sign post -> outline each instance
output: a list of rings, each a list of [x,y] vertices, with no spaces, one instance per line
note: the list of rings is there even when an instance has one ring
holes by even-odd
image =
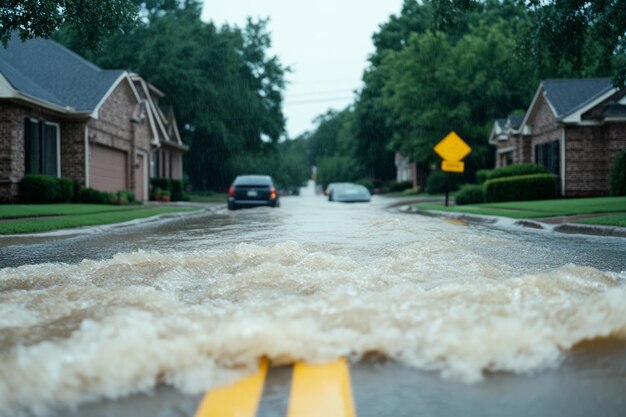
[[[465,143],[454,131],[452,131],[434,147],[435,152],[442,158],[441,169],[444,172],[448,173],[446,179],[446,185],[445,206],[448,207],[449,177],[450,173],[464,173],[464,162],[461,160],[466,157],[472,150],[470,146]]]

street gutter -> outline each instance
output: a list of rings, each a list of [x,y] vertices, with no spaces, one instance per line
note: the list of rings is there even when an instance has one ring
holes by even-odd
[[[457,220],[475,224],[504,225],[551,231],[568,234],[578,234],[608,237],[615,237],[626,238],[626,228],[608,226],[567,223],[556,224],[548,221],[541,221],[525,219],[512,219],[507,217],[488,215],[478,215],[463,213],[446,212],[434,210],[428,210],[420,209],[412,205],[404,205],[399,210],[404,213],[415,214],[432,217],[445,218]]]

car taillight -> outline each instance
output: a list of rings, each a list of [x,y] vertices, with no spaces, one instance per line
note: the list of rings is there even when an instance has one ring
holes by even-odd
[[[228,191],[230,197],[234,197],[235,195],[235,190],[234,186],[230,186],[229,191],[229,193]]]
[[[275,199],[277,198],[277,194],[276,189],[272,187],[270,190],[270,197],[271,199]]]

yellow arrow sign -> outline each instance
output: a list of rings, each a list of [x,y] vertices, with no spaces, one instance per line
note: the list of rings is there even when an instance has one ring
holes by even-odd
[[[460,161],[472,151],[471,147],[464,142],[453,130],[441,141],[435,146],[434,150],[443,160],[451,162],[456,162]]]

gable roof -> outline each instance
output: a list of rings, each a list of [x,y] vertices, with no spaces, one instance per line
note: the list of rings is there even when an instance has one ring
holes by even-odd
[[[509,127],[513,130],[517,130],[519,129],[524,118],[524,115],[509,115],[507,119],[506,125]]]
[[[578,109],[593,101],[605,93],[613,89],[613,85],[611,79],[607,78],[591,78],[587,79],[550,79],[542,81],[542,85],[544,89],[544,95],[556,113],[556,118],[563,118]]]
[[[0,71],[15,90],[27,96],[50,103],[54,105],[79,112],[91,112],[95,111],[117,81],[127,73],[121,70],[103,70],[61,45],[53,41],[39,38],[29,40],[22,42],[17,36],[13,36],[6,48],[0,47]]]

